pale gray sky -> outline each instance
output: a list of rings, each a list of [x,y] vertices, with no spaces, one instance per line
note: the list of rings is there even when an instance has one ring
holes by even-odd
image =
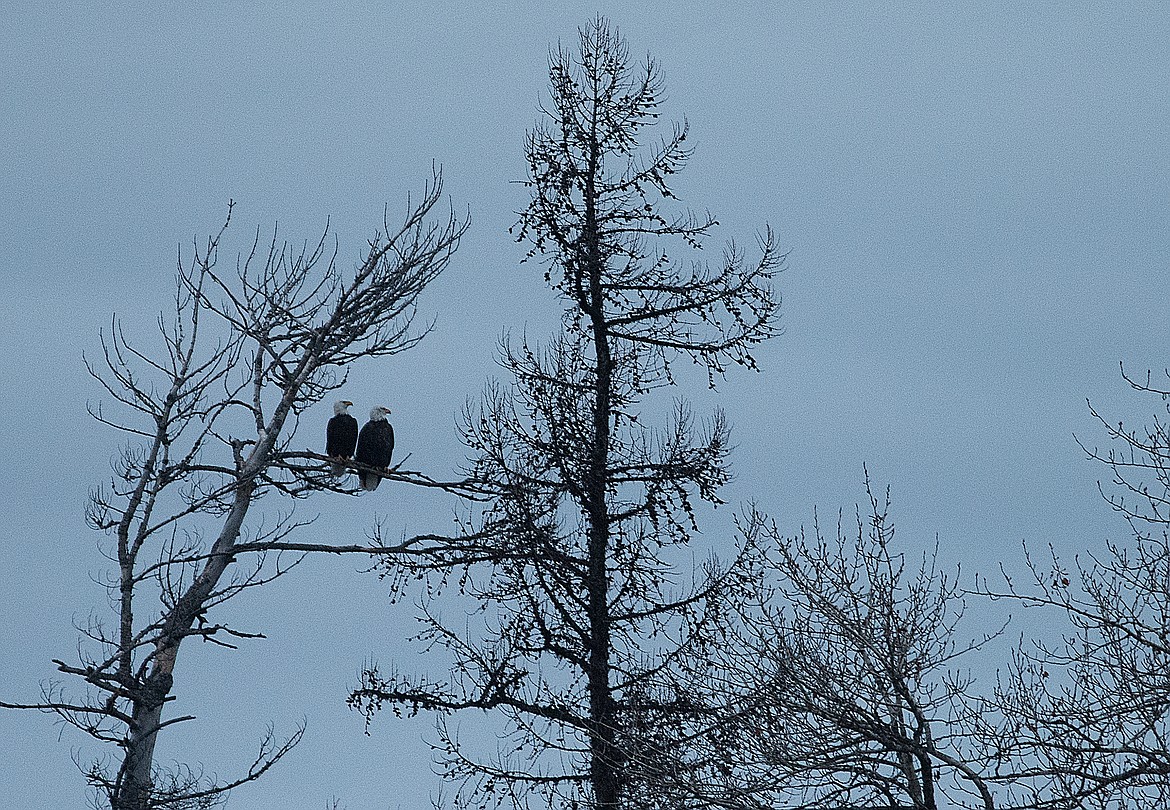
[[[522,140],[545,94],[547,50],[598,12],[609,15],[637,54],[651,52],[666,72],[670,116],[689,120],[697,153],[677,189],[686,202],[725,223],[719,237],[747,240],[766,220],[792,254],[782,278],[785,333],[761,351],[763,374],[733,378],[722,391],[738,445],[733,502],[754,498],[788,527],[860,497],[861,463],[894,488],[896,520],[908,545],[934,543],[969,572],[1016,560],[1023,538],[1074,552],[1125,532],[1095,496],[1101,470],[1084,461],[1071,434],[1098,439],[1085,398],[1132,422],[1152,406],[1125,396],[1116,369],[1166,366],[1170,240],[1170,12],[1162,2],[738,3],[713,11],[710,3],[329,3],[224,1],[183,4],[26,3],[4,10],[0,26],[0,434],[0,612],[0,689],[5,699],[35,699],[55,657],[72,659],[77,635],[69,623],[106,609],[103,591],[90,579],[107,567],[81,517],[87,490],[104,478],[121,440],[86,417],[85,404],[99,397],[80,364],[114,311],[142,331],[167,304],[178,247],[219,227],[229,198],[237,202],[233,250],[276,222],[290,239],[312,238],[330,216],[346,259],[355,257],[389,201],[392,213],[439,161],[456,206],[470,206],[474,223],[450,271],[424,298],[438,330],[418,351],[355,371],[350,400],[391,404],[400,445],[422,469],[444,476],[462,459],[451,418],[496,370],[492,354],[503,330],[542,336],[557,317],[555,303],[506,231],[524,202]],[[267,721],[282,729],[307,716],[307,740],[263,781],[239,791],[228,807],[321,807],[334,794],[350,809],[418,807],[437,786],[424,742],[429,724],[380,718],[368,736],[342,701],[364,659],[412,663],[408,606],[387,605],[384,585],[350,561],[311,560],[284,581],[238,601],[230,615],[271,637],[235,652],[184,649],[174,710],[199,715],[164,740],[159,757],[198,762],[226,777],[235,773]],[[85,787],[69,755],[87,758],[97,749],[40,715],[0,713],[0,804],[33,808],[81,807]],[[447,527],[451,504],[383,488],[373,497],[320,503],[323,538],[360,539],[378,514],[405,532]],[[322,441],[310,418],[304,444]]]

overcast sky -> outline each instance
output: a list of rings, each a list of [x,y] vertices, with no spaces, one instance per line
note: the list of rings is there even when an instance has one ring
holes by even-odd
[[[187,3],[11,3],[0,16],[0,481],[0,697],[33,700],[56,658],[74,659],[78,622],[108,609],[96,578],[109,568],[82,519],[87,491],[104,479],[122,439],[90,420],[84,406],[100,399],[81,362],[114,312],[144,338],[170,297],[178,251],[219,227],[230,199],[236,202],[230,250],[245,248],[256,226],[298,240],[315,238],[329,217],[346,262],[354,261],[388,204],[393,215],[439,162],[453,203],[474,222],[448,273],[423,298],[437,330],[417,351],[355,370],[348,399],[392,406],[400,445],[417,467],[441,478],[462,460],[453,416],[497,369],[493,352],[504,331],[545,336],[559,310],[507,230],[524,204],[522,143],[546,91],[547,51],[598,12],[609,15],[637,54],[651,53],[665,70],[669,117],[689,120],[696,154],[676,189],[687,203],[724,223],[716,238],[746,241],[767,222],[791,254],[780,287],[785,332],[760,353],[764,372],[729,379],[720,400],[735,428],[737,481],[728,493],[734,503],[754,499],[792,531],[819,508],[847,507],[861,496],[862,465],[893,490],[899,535],[910,549],[933,545],[968,572],[1017,563],[1022,539],[1074,552],[1126,534],[1095,493],[1099,476],[1072,439],[1100,442],[1086,398],[1112,416],[1139,419],[1157,404],[1126,395],[1117,364],[1139,372],[1166,367],[1170,241],[1170,13],[1164,3],[1038,2],[738,2],[712,12],[712,3],[193,2]],[[335,795],[351,810],[418,807],[437,788],[426,747],[430,724],[378,718],[369,733],[342,702],[364,660],[396,661],[411,667],[409,605],[388,605],[384,585],[351,560],[310,560],[289,577],[232,605],[231,618],[270,637],[237,651],[183,649],[173,711],[198,715],[160,744],[159,759],[192,761],[230,778],[269,721],[281,732],[307,717],[307,740],[263,781],[238,791],[229,808],[321,807]],[[70,755],[88,760],[98,749],[41,715],[0,713],[0,804],[33,808],[82,807],[85,787]],[[446,528],[453,504],[381,487],[375,496],[313,503],[320,540],[359,541],[378,515],[399,532]],[[304,422],[304,446],[318,446],[328,409]]]

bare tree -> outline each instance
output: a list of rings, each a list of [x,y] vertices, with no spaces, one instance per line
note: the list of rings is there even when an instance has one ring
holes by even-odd
[[[81,696],[57,682],[46,687],[41,702],[0,705],[51,711],[115,751],[85,768],[88,781],[112,810],[204,808],[216,804],[231,788],[259,777],[299,741],[303,727],[283,741],[267,733],[251,766],[238,778],[220,783],[185,765],[168,771],[157,764],[154,751],[161,731],[191,716],[164,717],[181,647],[190,638],[231,647],[237,640],[257,636],[214,620],[213,609],[243,591],[278,578],[299,560],[279,557],[281,551],[369,551],[364,545],[342,546],[297,542],[290,536],[311,521],[296,517],[290,503],[320,490],[353,491],[331,478],[325,456],[292,448],[301,413],[344,384],[351,362],[397,354],[415,346],[430,327],[416,323],[416,302],[423,289],[446,267],[468,223],[440,210],[441,178],[437,172],[419,200],[408,201],[404,221],[396,227],[385,217],[362,262],[351,273],[340,270],[326,234],[298,249],[280,241],[256,242],[231,272],[220,271],[217,260],[224,229],[180,260],[173,316],[159,319],[160,349],[141,348],[116,317],[102,340],[101,358],[86,365],[116,407],[91,409],[92,416],[130,440],[115,463],[112,482],[93,491],[87,515],[90,526],[112,538],[105,551],[117,569],[106,584],[114,612],[112,622],[95,617],[81,629],[84,639],[77,663],[55,662],[60,672],[86,685]],[[264,496],[277,496],[280,512],[257,508]],[[422,476],[398,471],[388,474],[417,483],[435,484]],[[424,539],[399,543],[400,553]]]
[[[714,658],[700,663],[695,675],[724,690],[733,719],[715,736],[694,740],[723,753],[723,765],[705,778],[707,791],[723,806],[749,808],[881,808],[996,807],[980,754],[969,746],[970,719],[963,698],[973,679],[958,668],[991,637],[962,641],[958,631],[966,607],[955,577],[938,569],[937,548],[914,563],[898,550],[889,513],[889,493],[879,500],[866,480],[869,505],[864,520],[859,509],[852,532],[838,518],[835,535],[827,536],[815,519],[812,534],[789,538],[759,515],[752,518],[772,540],[766,598],[744,622],[742,641],[722,646]]]
[[[1050,550],[1044,559],[1025,549],[1029,583],[1021,586],[1005,573],[1007,588],[986,592],[1050,612],[1069,629],[1050,642],[1042,635],[1022,646],[998,693],[998,722],[986,726],[986,746],[997,751],[1016,806],[1055,808],[1170,808],[1170,476],[1170,387],[1122,374],[1133,390],[1161,398],[1163,410],[1148,427],[1135,429],[1111,423],[1091,408],[1112,443],[1106,451],[1082,445],[1090,458],[1108,465],[1113,481],[1101,490],[1109,505],[1126,519],[1131,537],[1125,542],[1106,542],[1103,551],[1080,554],[1069,563]]]
[[[529,257],[546,261],[545,279],[566,305],[562,331],[544,347],[505,345],[501,362],[513,380],[489,386],[481,403],[467,412],[462,431],[472,453],[471,477],[494,490],[494,499],[445,554],[394,568],[398,577],[430,576],[433,588],[450,582],[475,604],[476,625],[452,626],[429,597],[423,603],[424,641],[444,650],[454,664],[451,678],[418,678],[370,667],[351,701],[370,716],[382,706],[447,715],[465,709],[493,710],[507,725],[499,749],[479,757],[451,726],[440,725],[439,752],[446,776],[464,781],[454,802],[466,806],[494,801],[523,805],[539,796],[552,803],[611,809],[657,802],[642,777],[665,766],[664,751],[651,734],[699,711],[677,665],[685,652],[715,641],[726,615],[719,609],[748,577],[745,557],[689,574],[680,553],[697,529],[696,500],[718,503],[718,490],[728,479],[729,429],[720,413],[699,424],[685,403],[675,403],[673,418],[658,431],[644,424],[643,401],[653,391],[676,383],[671,364],[681,356],[707,369],[711,386],[730,365],[756,366],[750,348],[774,333],[777,304],[769,283],[782,261],[769,231],[760,238],[760,256],[751,263],[731,244],[716,267],[687,259],[716,224],[714,218],[665,211],[674,196],[668,183],[690,158],[686,126],[675,126],[664,140],[646,146],[649,128],[658,117],[663,84],[654,61],[634,62],[617,32],[599,18],[582,29],[575,53],[560,47],[550,58],[551,102],[526,143],[532,201],[520,217],[518,238],[533,245]]]

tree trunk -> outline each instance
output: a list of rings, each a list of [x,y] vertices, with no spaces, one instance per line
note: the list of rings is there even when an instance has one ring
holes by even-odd
[[[245,472],[234,497],[234,501],[203,569],[179,600],[167,618],[155,649],[150,675],[135,697],[124,763],[111,798],[111,810],[149,810],[156,805],[153,799],[153,762],[158,733],[162,725],[162,711],[173,682],[173,674],[180,645],[187,636],[223,574],[234,559],[231,552],[238,538],[252,501],[255,488],[251,474]],[[251,461],[270,452],[270,440],[257,447]]]
[[[619,761],[615,743],[616,721],[610,684],[611,620],[609,613],[609,584],[607,570],[610,526],[607,502],[611,407],[612,363],[605,319],[599,227],[597,220],[595,183],[600,163],[596,140],[594,136],[586,175],[584,244],[588,282],[586,311],[590,319],[595,355],[595,383],[593,421],[593,443],[586,487],[588,520],[588,600],[590,639],[588,684],[590,697],[591,753],[590,773],[595,807],[599,810],[617,810],[619,795]]]

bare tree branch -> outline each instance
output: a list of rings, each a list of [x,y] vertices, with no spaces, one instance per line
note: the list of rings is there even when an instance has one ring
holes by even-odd
[[[242,777],[220,783],[185,766],[161,770],[153,756],[159,733],[188,717],[164,718],[180,649],[189,637],[227,647],[264,635],[211,620],[208,615],[223,602],[285,574],[308,553],[412,554],[429,545],[447,546],[447,539],[423,535],[396,545],[310,542],[289,539],[312,523],[289,510],[267,520],[256,505],[268,493],[296,500],[321,491],[357,493],[328,475],[329,459],[316,453],[291,451],[299,416],[344,384],[351,362],[395,355],[414,347],[431,328],[417,320],[417,298],[449,262],[469,222],[441,206],[442,175],[436,170],[420,197],[408,200],[402,224],[393,226],[387,213],[360,264],[350,273],[338,268],[327,226],[319,238],[296,248],[276,235],[262,248],[259,234],[232,270],[220,268],[219,252],[233,209],[220,232],[180,256],[172,314],[157,321],[161,344],[149,348],[115,316],[101,340],[101,355],[85,365],[115,407],[89,406],[94,418],[133,440],[115,461],[113,479],[93,491],[86,515],[90,526],[113,539],[107,554],[118,566],[106,586],[116,615],[109,632],[94,618],[81,632],[92,644],[81,647],[77,666],[56,662],[60,672],[85,684],[83,697],[69,698],[58,684],[45,687],[42,701],[6,701],[2,707],[48,710],[97,740],[117,745],[117,767],[110,770],[100,761],[84,768],[90,784],[113,810],[210,807],[234,787],[259,778],[302,739],[303,726],[282,743],[267,733],[254,763]],[[399,468],[377,473],[396,481],[474,498],[483,494],[472,482],[445,482]]]

